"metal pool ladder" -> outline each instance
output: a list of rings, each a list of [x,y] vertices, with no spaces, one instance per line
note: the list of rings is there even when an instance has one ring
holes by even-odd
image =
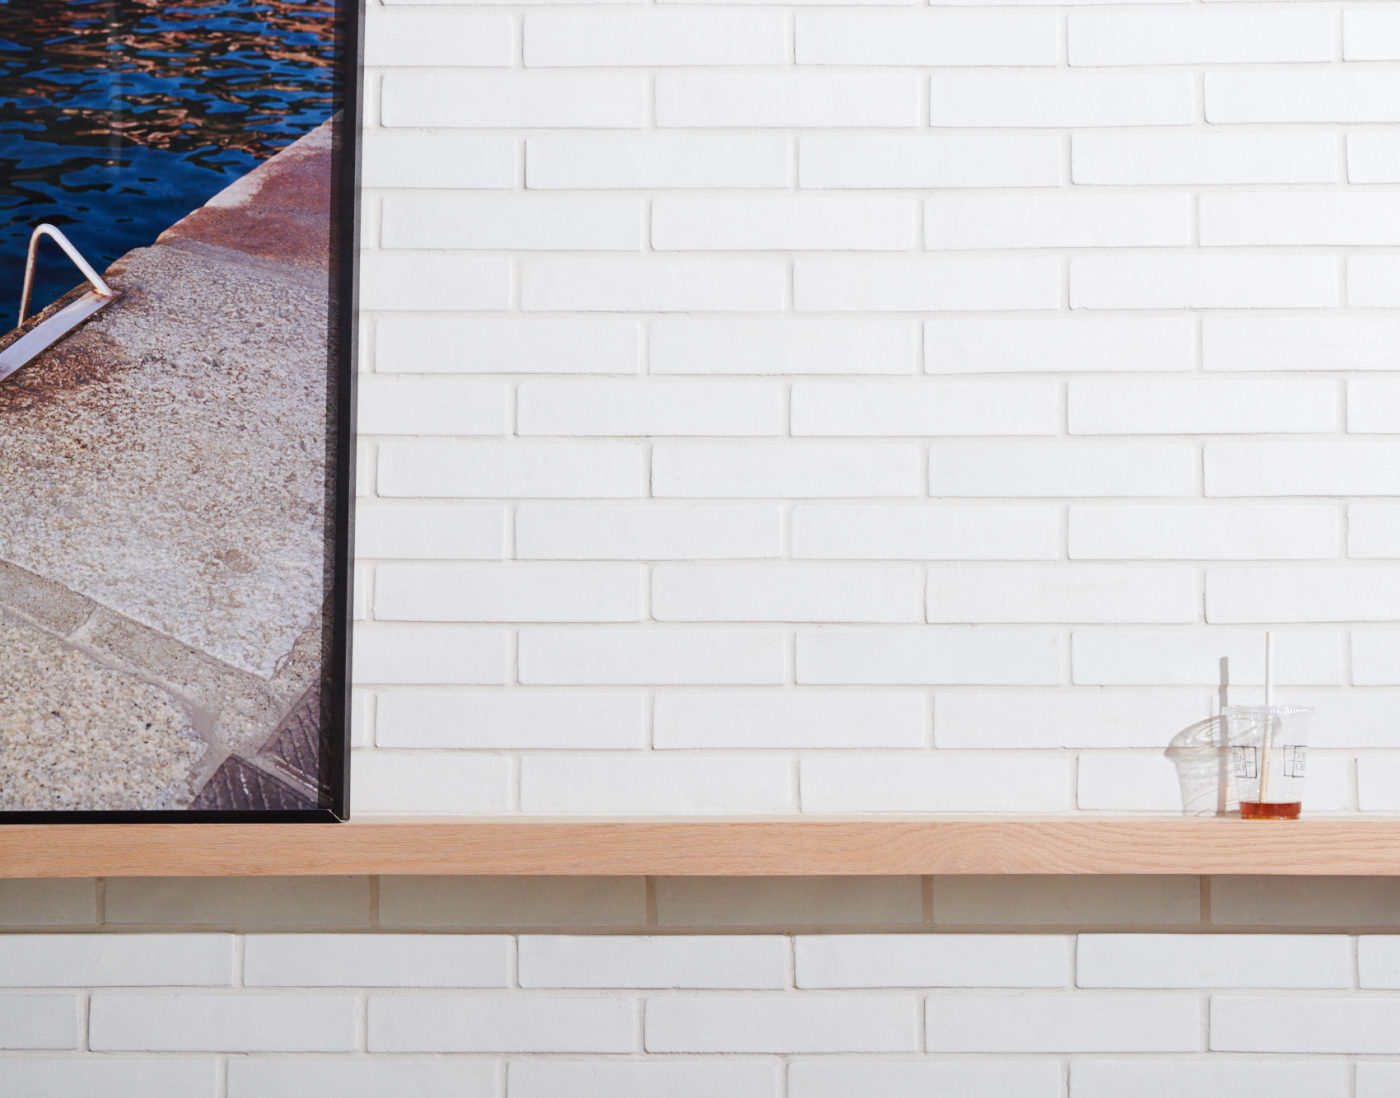
[[[45,320],[0,352],[0,381],[4,380],[120,296],[85,259],[63,233],[53,225],[45,223],[36,227],[30,238],[16,331],[25,324],[31,302],[38,244],[45,235],[54,240],[77,267],[90,285],[84,294]]]

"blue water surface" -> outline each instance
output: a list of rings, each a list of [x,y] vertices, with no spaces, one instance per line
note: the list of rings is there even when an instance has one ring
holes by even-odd
[[[0,0],[0,335],[15,324],[27,241],[33,226],[46,220],[62,228],[99,271],[132,248],[149,244],[166,228],[262,161],[329,118],[338,107],[334,65],[335,0]],[[80,282],[82,277],[50,242],[44,242],[34,297],[40,308]]]

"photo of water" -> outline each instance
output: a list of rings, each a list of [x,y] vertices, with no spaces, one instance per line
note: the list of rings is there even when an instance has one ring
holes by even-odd
[[[150,244],[163,230],[239,177],[331,117],[334,101],[336,0],[0,0],[0,335],[15,324],[27,243],[34,224],[47,220],[63,230],[99,271],[134,247]],[[39,309],[78,283],[81,277],[56,249],[42,245],[34,301]]]

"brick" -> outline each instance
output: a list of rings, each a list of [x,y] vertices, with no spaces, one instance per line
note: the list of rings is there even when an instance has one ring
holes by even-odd
[[[79,1039],[79,999],[71,995],[0,995],[0,1049],[50,1050],[78,1048]],[[9,1064],[23,1061],[0,1060],[0,1069]]]
[[[1218,926],[1347,928],[1400,926],[1400,881],[1388,878],[1305,877],[1240,877],[1222,876],[1211,879],[1211,922]]]
[[[798,258],[794,264],[794,292],[797,311],[865,311],[888,312],[968,311],[1058,308],[1061,298],[1059,261],[1049,257],[953,256],[938,255],[876,258]]]
[[[1339,1061],[1273,1060],[1224,1058],[1198,1059],[1135,1058],[1131,1059],[1075,1059],[1070,1066],[1070,1081],[1074,1098],[1115,1098],[1128,1093],[1138,1098],[1171,1098],[1183,1094],[1229,1094],[1263,1089],[1276,1098],[1343,1098],[1349,1093],[1346,1065]]]
[[[1205,483],[1207,496],[1279,496],[1392,495],[1400,493],[1400,454],[1390,442],[1328,441],[1295,442],[1212,442],[1205,445]]]
[[[789,184],[790,156],[788,139],[781,135],[697,135],[648,132],[623,135],[598,134],[531,137],[525,141],[525,178],[528,189],[567,189],[784,188]]]
[[[1127,10],[1072,14],[1069,21],[1069,61],[1074,66],[1213,64],[1328,61],[1332,56],[1332,17],[1329,11],[1305,9],[1290,11],[1211,10],[1138,12]]]
[[[530,988],[679,988],[780,989],[789,986],[789,941],[782,936],[767,935],[738,937],[706,936],[639,937],[585,936],[521,936],[519,943],[519,986]]]
[[[1382,1054],[1400,1052],[1400,1003],[1392,999],[1331,997],[1278,997],[1214,996],[1211,1001],[1210,1046],[1213,1051]]]
[[[796,59],[799,64],[836,65],[891,65],[917,67],[960,66],[1050,66],[1058,61],[1058,34],[1055,19],[1049,13],[913,12],[845,12],[799,14],[796,23]]]
[[[1181,632],[1152,631],[1082,630],[1072,636],[1074,683],[1104,685],[1183,685],[1220,686],[1224,672],[1230,684],[1256,686],[1263,683],[1263,631],[1246,632],[1221,630]],[[1341,681],[1341,638],[1331,632],[1287,632],[1275,637],[1275,681],[1284,684],[1334,684]],[[1229,661],[1222,670],[1221,659]]]
[[[1393,759],[1381,757],[1364,757],[1358,761],[1358,809],[1363,812],[1379,812],[1392,813],[1400,810],[1400,763]]]
[[[1400,60],[1400,19],[1394,11],[1379,8],[1373,9],[1359,8],[1343,11],[1343,57],[1349,61],[1371,61]]]
[[[569,380],[524,381],[518,388],[518,430],[521,435],[660,436],[738,436],[785,434],[787,420],[781,386],[769,382],[672,379],[624,380]]]
[[[567,250],[636,251],[644,247],[643,203],[631,198],[478,195],[458,193],[405,192],[386,195],[382,201],[381,246],[391,249]]]
[[[1137,568],[1074,567],[1060,564],[1037,567],[967,566],[929,569],[927,584],[927,617],[930,622],[961,623],[986,622],[1097,622],[1109,624],[1131,622],[1196,622],[1199,602],[1195,572],[1187,568],[1148,571]]]
[[[1393,1093],[1400,1084],[1400,1066],[1393,1062],[1383,1061],[1361,1061],[1356,1064],[1355,1089],[1355,1098],[1382,1098]]]
[[[637,258],[591,258],[569,257],[530,259],[521,264],[521,307],[527,311],[680,312],[703,311],[755,312],[781,310],[786,296],[786,274],[781,259],[648,256]]]
[[[803,136],[799,141],[798,172],[800,187],[816,189],[845,187],[919,189],[966,187],[1026,187],[1057,186],[1061,181],[1059,142],[1054,135],[949,134],[918,136],[865,134],[844,136],[826,135]]]
[[[1098,753],[1080,756],[1077,763],[1076,807],[1084,811],[1131,812],[1155,811],[1193,815],[1216,813],[1223,808],[1216,768],[1204,776],[1196,768],[1197,758],[1187,753],[1179,771],[1174,759],[1155,751],[1150,755],[1127,755]],[[1187,726],[1176,730],[1191,736]],[[1217,753],[1212,753],[1211,761],[1218,761]]]
[[[1357,747],[1390,747],[1400,745],[1400,732],[1393,719],[1397,697],[1396,692],[1383,689],[1353,690],[1288,690],[1287,702],[1315,707],[1310,737],[1313,746],[1319,748]],[[1364,776],[1366,768],[1361,767],[1363,796],[1367,782]],[[1357,673],[1353,663],[1353,679]]]
[[[375,934],[287,935],[254,934],[246,936],[244,954],[244,981],[248,986],[324,987],[505,987],[510,983],[511,940],[504,936]]]
[[[1334,193],[1256,192],[1246,194],[1234,193],[1205,194],[1200,197],[1200,238],[1203,245],[1343,245],[1374,246],[1400,243],[1400,215],[1386,195],[1369,193]]]
[[[1297,254],[1248,255],[1206,253],[1177,255],[1098,255],[1074,257],[1070,271],[1071,307],[1094,309],[1149,308],[1306,308],[1338,305],[1339,289],[1335,259],[1328,256]]]
[[[1002,1098],[1013,1094],[1023,1098],[1058,1098],[1062,1093],[1060,1064],[1048,1058],[969,1059],[916,1061],[872,1060],[844,1057],[835,1059],[793,1061],[789,1069],[788,1094],[791,1098],[842,1098],[858,1094],[877,1094],[885,1098],[924,1098],[932,1094],[955,1094],[965,1098]]]
[[[758,443],[674,443],[655,444],[652,453],[652,491],[656,497],[791,497],[800,498],[866,496],[898,497],[919,495],[919,451],[916,445],[904,443],[841,443],[791,442],[780,447]]]
[[[1006,630],[864,629],[823,632],[802,632],[797,639],[797,682],[802,683],[834,683],[890,685],[915,684],[1048,685],[1061,681],[1062,641],[1054,631]]]
[[[380,882],[378,913],[381,927],[410,928],[483,928],[510,930],[544,927],[640,927],[646,920],[646,883],[641,877],[383,877]]]
[[[1075,133],[1072,137],[1072,174],[1075,184],[1138,185],[1330,183],[1337,181],[1336,146],[1333,134],[1281,131],[1257,133],[1135,133],[1101,132]]]
[[[662,127],[804,128],[809,127],[889,127],[912,126],[919,124],[919,82],[910,75],[847,73],[679,74],[663,73],[655,78],[656,124]]]
[[[803,812],[821,814],[903,812],[942,812],[949,813],[1004,812],[1055,813],[1069,809],[1070,768],[1068,760],[1037,758],[938,757],[934,758],[912,756],[847,758],[828,756],[804,758],[801,763],[801,800]]]
[[[372,310],[403,311],[489,310],[506,308],[510,305],[511,275],[509,261],[503,258],[477,256],[366,252],[360,266],[361,307]]]
[[[775,558],[781,554],[780,512],[776,506],[765,504],[671,504],[650,502],[644,505],[612,504],[527,504],[516,509],[515,549],[521,559],[601,560],[738,559]]]
[[[1049,435],[1058,433],[1061,419],[1059,385],[1038,379],[1025,381],[798,381],[793,384],[790,402],[793,435],[854,436],[879,437],[909,435]]]
[[[808,877],[707,877],[659,878],[656,882],[656,924],[663,927],[745,927],[768,928],[775,926],[885,927],[917,925],[924,920],[920,878],[912,877]]]
[[[1377,936],[1369,935],[1358,938],[1359,987],[1390,989],[1400,988],[1400,938],[1394,935]]]
[[[910,374],[916,366],[917,327],[900,319],[850,319],[778,317],[718,319],[668,316],[655,318],[651,326],[650,367],[654,374],[750,374],[775,375],[830,374]]]
[[[496,1064],[482,1060],[423,1060],[401,1059],[384,1060],[362,1057],[333,1060],[238,1057],[228,1060],[228,1098],[296,1098],[313,1093],[335,1094],[340,1098],[378,1098],[386,1094],[410,1094],[417,1098],[494,1098],[497,1093]]]
[[[1059,440],[1053,442],[935,443],[930,446],[930,492],[936,496],[990,497],[1047,496],[1187,496],[1196,494],[1198,458],[1194,447],[1180,443],[1126,443],[1074,442]]]
[[[663,693],[655,697],[653,746],[659,749],[725,748],[759,748],[920,747],[926,743],[928,723],[924,696],[919,693],[881,693],[801,689],[794,691],[742,691]]]
[[[646,82],[642,76],[607,74],[546,74],[535,72],[492,74],[419,71],[386,74],[381,83],[381,123],[388,127],[479,128],[583,127],[588,128],[632,128],[644,125]]]
[[[630,755],[531,757],[520,760],[521,810],[539,814],[692,815],[789,812],[794,809],[790,763],[779,757],[714,757]]]
[[[809,996],[748,996],[652,998],[646,1002],[646,1047],[648,1052],[723,1052],[746,1053],[913,1051],[918,1048],[917,1003],[912,997],[815,995]]]
[[[431,377],[370,376],[359,380],[357,399],[357,430],[364,435],[504,435],[510,432],[509,408],[510,394],[507,385],[470,379]]]
[[[1005,935],[920,935],[840,935],[800,936],[795,939],[796,985],[800,988],[997,987],[1063,987],[1069,983],[1071,939],[1067,936]]]
[[[506,632],[500,630],[484,630],[468,627],[423,627],[390,625],[357,630],[352,673],[357,684],[497,684],[506,682],[508,653]]]
[[[1199,999],[1185,996],[1148,997],[1116,995],[1086,997],[1059,994],[1021,995],[982,992],[963,995],[936,994],[929,997],[926,1014],[927,1046],[930,1051],[1099,1052],[1143,1051],[1186,1052],[1201,1049],[1202,1004]]]
[[[639,496],[642,488],[642,452],[631,443],[495,442],[464,442],[453,439],[385,443],[380,449],[378,489],[381,495],[406,497],[583,498]]]
[[[1069,507],[1069,557],[1076,560],[1178,560],[1331,559],[1337,556],[1339,543],[1339,515],[1333,506],[1305,504],[1087,504]]]
[[[1196,336],[1192,323],[1186,317],[1099,317],[1080,314],[1070,317],[949,317],[925,322],[925,369],[928,373],[1093,372],[1122,369],[1129,363],[1134,371],[1163,371],[1191,369],[1195,356]]]
[[[1059,509],[1049,505],[1025,504],[943,504],[933,502],[914,504],[798,504],[792,511],[792,557],[819,558],[938,560],[1053,560],[1059,555]]]
[[[414,66],[419,67],[509,67],[514,59],[514,37],[511,19],[506,14],[463,11],[426,11],[396,10],[375,5],[366,10],[364,64],[368,67]]]
[[[1183,194],[1126,192],[1093,192],[1064,194],[944,195],[925,200],[924,231],[925,246],[931,249],[999,249],[1012,248],[1165,246],[1190,244],[1192,237],[1191,197]]]
[[[910,249],[915,244],[915,205],[907,199],[802,196],[798,197],[661,197],[652,202],[651,243],[656,250],[882,250],[897,251]]]
[[[504,552],[504,538],[507,513],[505,507],[464,504],[421,504],[360,500],[356,509],[355,547],[357,559],[500,559]]]
[[[661,565],[652,570],[652,614],[657,621],[752,621],[913,622],[921,620],[921,576],[913,566],[891,565]]]
[[[1348,380],[1347,385],[1347,430],[1351,433],[1395,433],[1400,431],[1400,382],[1390,379],[1365,378]]]
[[[1077,984],[1085,988],[1348,988],[1351,981],[1351,943],[1347,937],[1332,935],[1171,935],[1081,934],[1077,946]]]
[[[516,185],[518,155],[516,141],[510,136],[492,135],[396,132],[375,130],[361,134],[362,186],[369,188],[511,189]]]
[[[217,1062],[212,1058],[202,1060],[153,1058],[70,1057],[54,1058],[28,1056],[0,1060],[0,1091],[9,1094],[40,1098],[68,1095],[101,1095],[105,1098],[177,1098],[213,1098],[217,1093]]]
[[[647,66],[661,68],[698,65],[782,65],[787,56],[785,22],[777,12],[651,11],[618,11],[527,13],[524,22],[524,62],[527,67]]]
[[[378,751],[359,751],[354,754],[352,790],[356,811],[365,814],[407,814],[418,813],[451,815],[507,812],[510,808],[511,766],[508,758],[419,753],[393,753]]]
[[[1400,654],[1400,632],[1390,629],[1380,630],[1356,631],[1352,633],[1352,680],[1359,685],[1393,684],[1400,681],[1400,667],[1397,663],[1397,658]],[[1378,569],[1383,578],[1390,569]],[[1383,589],[1381,595],[1388,594]]]
[[[0,927],[38,926],[88,926],[98,922],[95,881],[80,879],[50,880],[10,880],[0,881]]]
[[[1072,434],[1207,434],[1326,432],[1334,430],[1338,419],[1338,390],[1334,382],[1290,379],[1254,380],[1074,379],[1069,382],[1069,429]]]
[[[646,718],[645,697],[640,692],[539,690],[496,692],[441,692],[416,690],[387,692],[379,695],[376,718],[376,743],[382,747],[481,749],[642,748]]]
[[[523,629],[519,639],[520,680],[525,683],[567,685],[718,684],[733,685],[783,682],[783,638],[780,630],[637,629],[595,627],[580,629]]]
[[[1208,697],[1201,691],[1142,692],[1137,690],[1122,693],[1092,692],[938,692],[934,705],[934,745],[943,748],[1016,748],[1023,749],[1159,747],[1180,729],[1209,715]]]
[[[1372,256],[1355,255],[1347,257],[1347,304],[1358,307],[1389,308],[1400,308],[1400,259],[1390,255]]]
[[[931,78],[931,125],[938,127],[1062,127],[1174,125],[1193,121],[1194,97],[1190,79],[1186,74],[1018,73],[936,72]]]
[[[513,1098],[555,1098],[566,1094],[573,1098],[650,1098],[663,1093],[669,1098],[710,1098],[718,1093],[730,1098],[773,1098],[778,1092],[779,1064],[767,1060],[667,1059],[663,1060],[585,1061],[523,1060],[509,1064],[508,1089]]]
[[[401,997],[371,996],[368,1003],[368,1047],[371,1052],[580,1052],[616,1053],[632,1051],[635,1047],[636,1005],[628,999],[473,996],[445,997]]]
[[[1283,370],[1334,371],[1391,370],[1397,368],[1396,340],[1400,339],[1400,318],[1365,316],[1329,317],[1270,316],[1266,317],[1206,317],[1203,323],[1204,361],[1205,370],[1252,371],[1279,371]]]
[[[1353,566],[1342,570],[1278,566],[1266,568],[1221,568],[1208,570],[1206,586],[1206,619],[1212,623],[1353,621],[1400,621],[1400,579],[1391,566]]]
[[[1206,121],[1213,123],[1391,122],[1400,120],[1400,91],[1384,72],[1372,71],[1311,71],[1227,72],[1206,74],[1205,84]]]
[[[486,565],[385,564],[376,569],[375,614],[379,620],[464,622],[609,622],[640,621],[643,616],[643,572],[634,565],[519,564],[514,566]]]
[[[352,996],[255,994],[240,992],[219,994],[97,994],[91,997],[89,1012],[89,1046],[95,1051],[198,1051],[253,1052],[264,1051],[349,1052],[357,1048],[358,1008]]]
[[[33,934],[0,938],[0,966],[6,987],[70,987],[230,985],[233,981],[233,940],[229,935],[205,934],[87,935],[65,934],[51,935]]]
[[[377,319],[376,367],[383,373],[467,373],[636,374],[640,364],[640,328],[635,319],[610,317],[528,318],[405,317],[390,316]]]
[[[370,885],[366,877],[208,878],[152,878],[124,877],[108,879],[104,889],[104,923],[111,925],[230,927],[254,925],[264,928],[297,927],[342,928],[367,928],[370,920]]]
[[[1352,183],[1380,183],[1400,181],[1400,136],[1389,132],[1363,131],[1349,134],[1347,138],[1347,180]]]
[[[1200,922],[1199,879],[1185,876],[1094,877],[1022,876],[960,876],[935,878],[933,888],[933,918],[938,926],[1032,926],[1039,927],[1140,926],[1192,926]]]

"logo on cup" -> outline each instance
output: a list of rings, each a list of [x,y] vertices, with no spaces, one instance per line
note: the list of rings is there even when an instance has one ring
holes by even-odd
[[[1305,776],[1306,754],[1306,748],[1300,745],[1285,745],[1284,750],[1284,775],[1293,778],[1301,778]]]
[[[1234,771],[1235,777],[1251,779],[1257,777],[1257,748],[1250,746],[1235,746],[1233,750]]]

